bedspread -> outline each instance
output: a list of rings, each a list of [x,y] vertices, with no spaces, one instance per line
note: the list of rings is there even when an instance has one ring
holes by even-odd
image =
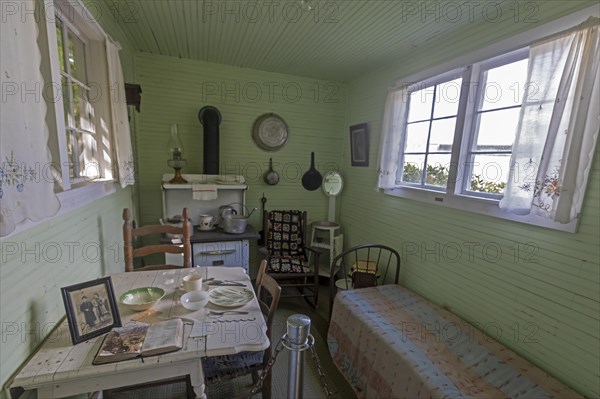
[[[547,398],[582,398],[558,381],[491,338],[499,330],[487,328],[487,335],[448,311],[428,301],[407,289],[397,285],[384,285],[376,287],[338,292],[335,301],[328,336],[328,344],[333,360],[360,398],[475,398],[479,399],[520,398],[538,399]]]

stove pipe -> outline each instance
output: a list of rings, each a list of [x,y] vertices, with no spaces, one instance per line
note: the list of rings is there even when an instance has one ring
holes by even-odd
[[[218,109],[212,106],[206,106],[200,109],[198,116],[200,122],[204,128],[203,147],[204,162],[203,160],[204,170],[204,174],[211,175],[219,175],[219,126],[221,122],[221,115]]]

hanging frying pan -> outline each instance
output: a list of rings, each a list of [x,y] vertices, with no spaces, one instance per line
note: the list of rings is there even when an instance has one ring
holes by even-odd
[[[311,166],[309,170],[303,175],[302,180],[302,184],[305,189],[311,191],[317,190],[321,186],[322,182],[322,177],[320,173],[315,169],[314,162],[314,152],[311,152]]]
[[[278,174],[273,168],[272,158],[270,158],[269,164],[269,168],[265,174],[264,176],[264,180],[267,184],[272,185],[276,185],[279,181],[279,176]]]

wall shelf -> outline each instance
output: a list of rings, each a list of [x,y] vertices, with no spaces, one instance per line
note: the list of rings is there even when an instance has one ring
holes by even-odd
[[[191,174],[183,174],[182,177],[189,182],[186,184],[172,184],[168,182],[173,178],[174,174],[170,173],[171,174],[163,174],[162,179],[162,185],[163,189],[176,190],[191,190],[194,183],[195,184],[216,184],[218,190],[244,190],[248,188],[247,184],[245,184],[245,178],[240,175],[213,175]]]

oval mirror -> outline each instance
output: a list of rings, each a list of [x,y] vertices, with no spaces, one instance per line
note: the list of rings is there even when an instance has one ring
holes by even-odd
[[[324,191],[326,195],[330,196],[334,196],[338,195],[341,191],[343,186],[342,178],[338,171],[331,171],[324,174],[322,186]]]

